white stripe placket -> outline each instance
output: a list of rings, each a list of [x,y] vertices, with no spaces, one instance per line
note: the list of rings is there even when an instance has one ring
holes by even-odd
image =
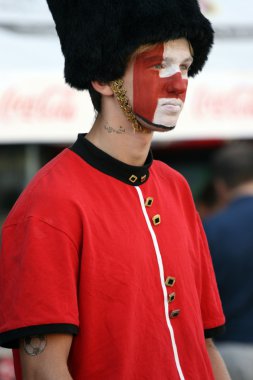
[[[164,296],[164,304],[165,316],[167,324],[170,334],[172,345],[176,366],[180,379],[181,380],[185,380],[181,367],[178,354],[174,333],[169,316],[169,306],[167,296],[167,292],[164,280],[164,271],[162,259],[157,239],[146,210],[144,198],[141,190],[138,186],[134,186],[138,194],[141,205],[142,211],[144,215],[149,231],[151,235],[154,246],[157,259],[160,276],[161,285]]]

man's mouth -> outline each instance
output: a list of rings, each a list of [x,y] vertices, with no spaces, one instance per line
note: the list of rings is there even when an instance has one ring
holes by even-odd
[[[168,112],[172,112],[177,113],[175,112],[180,112],[182,108],[182,102],[175,100],[167,100],[169,101],[164,101],[161,105],[162,109],[168,111]]]
[[[176,113],[181,111],[181,105],[175,105],[167,104],[163,106],[162,105],[163,110],[167,110],[165,111]]]

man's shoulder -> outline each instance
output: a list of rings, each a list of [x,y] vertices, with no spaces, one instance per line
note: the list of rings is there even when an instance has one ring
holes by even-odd
[[[191,210],[191,212],[195,212],[195,207],[193,199],[192,192],[188,183],[184,176],[182,174],[165,163],[157,160],[154,160],[152,167],[152,176],[155,183],[157,184],[159,183],[160,190],[166,198],[170,197],[170,199],[185,210]]]
[[[20,195],[13,207],[6,220],[5,225],[18,223],[27,218],[32,216],[42,218],[46,216],[55,214],[65,208],[66,213],[68,209],[68,206],[71,202],[71,198],[75,198],[74,191],[75,187],[76,168],[79,164],[78,159],[76,163],[75,154],[68,149],[64,149],[62,152],[50,161],[38,171]]]
[[[73,153],[68,149],[64,149],[63,151],[43,166],[34,176],[28,184],[21,195],[22,196],[31,196],[33,193],[35,198],[37,196],[41,197],[56,193],[57,193],[59,197],[62,193],[68,189],[68,184],[74,170],[72,157]]]
[[[152,167],[153,171],[154,174],[170,182],[172,181],[175,184],[180,187],[187,188],[185,189],[189,190],[189,185],[187,181],[183,175],[179,172],[167,164],[163,162],[158,160],[154,160]]]

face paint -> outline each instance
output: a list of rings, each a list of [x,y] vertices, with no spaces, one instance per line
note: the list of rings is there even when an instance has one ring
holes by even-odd
[[[187,41],[184,40],[184,50],[173,49],[172,41],[158,45],[152,49],[139,54],[135,59],[133,73],[133,110],[137,117],[156,127],[164,129],[172,129],[175,125],[183,106],[185,100],[188,81],[187,76],[187,72],[188,66],[182,73],[180,67],[182,57],[186,57],[185,53],[190,56]],[[185,49],[187,45],[187,52]]]

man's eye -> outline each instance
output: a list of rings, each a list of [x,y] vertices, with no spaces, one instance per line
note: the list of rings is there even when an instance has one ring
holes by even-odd
[[[180,68],[181,71],[188,71],[190,67],[191,66],[185,65],[181,65]]]
[[[160,70],[164,68],[164,66],[161,62],[161,64],[157,64],[153,66],[156,70]]]

